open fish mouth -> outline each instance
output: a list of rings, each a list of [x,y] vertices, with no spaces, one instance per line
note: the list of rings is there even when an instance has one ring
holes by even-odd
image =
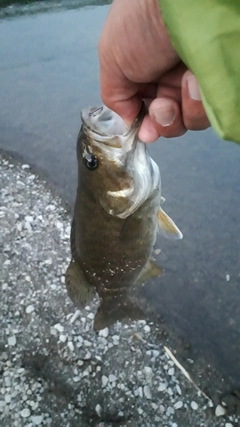
[[[143,102],[140,112],[129,128],[126,125],[120,116],[105,106],[105,105],[97,107],[91,107],[83,109],[81,113],[81,117],[83,124],[88,130],[96,135],[103,136],[108,138],[112,138],[114,136],[129,137],[130,134],[134,132],[139,128],[144,116],[146,113],[146,108]]]

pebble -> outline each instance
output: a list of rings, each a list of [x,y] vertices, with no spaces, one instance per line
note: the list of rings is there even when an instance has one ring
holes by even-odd
[[[111,374],[110,374],[108,378],[109,378],[109,382],[116,382],[117,381],[117,377],[115,375]]]
[[[108,337],[109,333],[109,328],[107,327],[99,331],[99,336],[106,338]]]
[[[5,396],[5,401],[8,405],[11,401],[11,396],[12,395],[8,394],[6,395]]]
[[[229,282],[230,280],[230,275],[228,274],[226,274],[226,281]]]
[[[28,418],[31,414],[29,409],[28,408],[24,408],[20,413],[23,418]]]
[[[14,336],[12,336],[8,338],[8,345],[11,346],[15,346],[16,344],[16,337]]]
[[[167,384],[166,383],[162,383],[162,382],[159,384],[158,391],[162,392],[162,391],[166,390],[167,386]]]
[[[192,401],[190,405],[192,406],[190,407],[194,410],[197,410],[198,408],[198,404],[194,401]]]
[[[226,422],[225,427],[233,427],[233,424],[231,423],[227,423]]]
[[[53,326],[57,331],[61,333],[62,332],[64,331],[64,327],[59,323],[58,323]]]
[[[102,406],[101,408],[100,404],[97,404],[95,408],[95,410],[98,416],[101,417],[102,410]]]
[[[42,422],[44,417],[41,415],[36,415],[38,416],[33,416],[31,417],[31,421],[36,425],[40,425]]]
[[[226,409],[220,405],[218,405],[215,410],[215,414],[217,417],[224,416],[226,413]]]
[[[182,395],[182,392],[180,387],[177,383],[176,388],[176,390],[179,395]]]
[[[65,343],[67,340],[67,335],[60,334],[59,339],[61,342]]]
[[[145,325],[144,328],[143,327],[145,333],[150,333],[151,329],[149,325]]]
[[[105,387],[107,385],[108,381],[108,377],[104,375],[103,375],[101,379],[102,383],[102,386]]]
[[[26,307],[26,313],[29,314],[33,312],[34,312],[35,309],[33,305],[30,305]]]
[[[183,402],[182,401],[178,401],[174,404],[174,408],[177,409],[181,409],[183,406]]]
[[[141,399],[143,396],[143,388],[142,387],[138,387],[135,391],[135,393],[134,391],[135,396],[139,396]]]
[[[93,320],[95,316],[93,312],[92,314],[91,311],[87,316],[87,318],[91,319],[92,320]]]
[[[143,389],[145,397],[148,399],[152,399],[152,396],[150,388],[148,385],[145,385]]]
[[[70,351],[73,352],[74,352],[74,346],[72,341],[69,341],[67,344]]]

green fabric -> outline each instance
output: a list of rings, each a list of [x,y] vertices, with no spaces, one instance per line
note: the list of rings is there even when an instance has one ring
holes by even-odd
[[[240,0],[159,0],[160,9],[172,43],[179,56],[197,78],[200,88],[205,111],[213,127],[221,138],[234,141],[240,143]]]

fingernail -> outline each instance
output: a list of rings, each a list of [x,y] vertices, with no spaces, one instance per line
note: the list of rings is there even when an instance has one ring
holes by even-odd
[[[201,96],[198,84],[196,79],[195,76],[191,75],[193,76],[188,77],[187,82],[188,89],[190,97],[195,100],[199,101],[201,100]]]
[[[152,115],[156,122],[165,127],[170,125],[174,122],[176,115],[174,108],[169,107],[167,108],[156,109],[153,113],[152,111]]]

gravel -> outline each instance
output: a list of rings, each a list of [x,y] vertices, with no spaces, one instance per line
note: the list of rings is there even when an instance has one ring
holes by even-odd
[[[126,324],[120,322],[97,333],[92,328],[94,316],[99,302],[97,298],[83,310],[76,309],[67,296],[64,284],[64,273],[70,259],[69,239],[70,231],[70,217],[61,200],[50,191],[46,182],[39,179],[27,164],[21,165],[0,155],[1,183],[0,208],[1,288],[0,336],[0,423],[1,427],[68,426],[142,426],[183,427],[188,425],[203,427],[227,427],[240,425],[240,418],[234,415],[227,416],[223,407],[214,407],[184,376],[165,352],[157,326],[143,320]]]

